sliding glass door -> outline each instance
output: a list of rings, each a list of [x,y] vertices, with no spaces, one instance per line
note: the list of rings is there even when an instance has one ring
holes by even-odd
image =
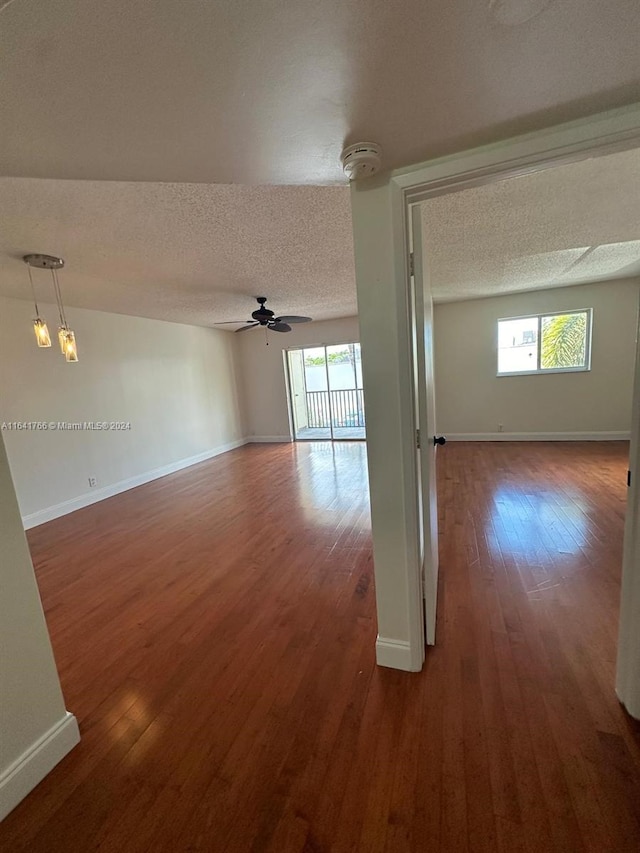
[[[294,349],[287,351],[292,416],[295,438],[299,440],[337,439],[348,440],[365,439],[365,428],[360,343],[345,344]]]

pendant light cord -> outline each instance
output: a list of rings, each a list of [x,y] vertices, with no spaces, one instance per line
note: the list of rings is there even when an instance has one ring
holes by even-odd
[[[68,329],[64,308],[62,300],[60,287],[57,275],[57,271],[55,268],[51,268],[55,294],[58,308],[61,325],[63,328]]]
[[[39,310],[37,302],[35,293],[35,289],[32,275],[31,266],[27,264],[32,294],[33,299],[36,313],[36,318],[39,318]]]

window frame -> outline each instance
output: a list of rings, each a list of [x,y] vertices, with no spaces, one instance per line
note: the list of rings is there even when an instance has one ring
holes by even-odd
[[[496,338],[496,378],[519,376],[590,372],[591,366],[593,308],[576,308],[574,309],[566,309],[547,312],[497,318],[495,330]],[[583,366],[573,367],[544,368],[538,367],[534,370],[518,371],[499,371],[499,322],[514,320],[537,319],[538,324],[537,335],[537,364],[540,365],[541,361],[542,329],[542,322],[544,318],[573,314],[587,314],[587,322],[585,348],[585,362]]]

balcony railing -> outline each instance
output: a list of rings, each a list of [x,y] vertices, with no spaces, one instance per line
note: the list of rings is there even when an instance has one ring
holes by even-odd
[[[350,389],[345,390],[306,392],[307,415],[309,428],[365,427],[363,389]]]

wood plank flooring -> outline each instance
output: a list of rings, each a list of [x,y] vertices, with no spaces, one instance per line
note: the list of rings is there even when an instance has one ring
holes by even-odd
[[[448,444],[438,456],[441,574],[437,648],[430,649],[423,673],[407,674],[374,666],[375,616],[364,444],[250,445],[34,529],[29,539],[68,708],[78,716],[83,741],[0,826],[0,849],[12,853],[198,851],[217,853],[428,853],[640,850],[640,728],[620,708],[613,689],[628,447],[623,443]]]

